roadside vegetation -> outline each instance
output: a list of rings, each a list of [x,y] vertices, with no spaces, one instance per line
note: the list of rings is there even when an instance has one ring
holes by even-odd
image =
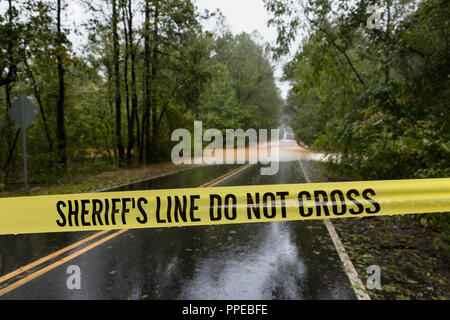
[[[275,83],[269,52],[256,33],[232,35],[221,12],[200,12],[190,0],[131,1],[125,0],[68,1],[64,0],[10,0],[0,3],[0,149],[0,189],[8,192],[22,187],[22,162],[21,131],[7,114],[19,92],[24,92],[39,109],[39,114],[27,131],[28,174],[31,188],[76,178],[80,176],[169,161],[171,148],[178,142],[171,142],[171,132],[179,127],[193,130],[193,120],[203,120],[204,127],[225,128],[276,128],[283,102]],[[201,22],[208,21],[217,25],[214,34],[203,30]],[[78,22],[75,16],[74,6],[80,7],[85,15]]]
[[[372,299],[379,300],[450,300],[450,270],[448,266],[450,262],[450,256],[447,250],[441,246],[436,246],[436,239],[441,233],[430,228],[424,228],[419,219],[409,216],[400,219],[384,216],[378,217],[333,219],[332,221],[347,252],[362,282],[366,285],[368,279],[373,273],[368,273],[368,267],[374,265],[380,268],[381,283],[379,288],[370,289],[366,286],[366,291]],[[354,176],[337,174],[335,170],[328,170],[326,162],[304,161],[306,171],[316,178],[315,182],[338,181],[348,181],[355,180]]]
[[[350,175],[354,178],[365,180],[450,177],[450,120],[449,116],[450,86],[450,7],[446,0],[420,1],[399,0],[347,1],[310,0],[299,2],[283,0],[264,0],[271,15],[271,23],[279,30],[278,45],[275,49],[276,56],[287,54],[291,45],[298,46],[298,50],[284,69],[284,77],[292,83],[285,110],[291,117],[290,125],[299,139],[312,148],[339,155],[328,167],[341,175]],[[450,229],[450,213],[417,216],[421,223],[436,232],[435,245],[449,252]],[[300,37],[304,40],[300,43],[295,41]]]
[[[23,188],[18,188],[0,189],[0,197],[12,197],[40,195],[67,194],[93,192],[99,192],[125,185],[145,181],[154,178],[163,176],[191,168],[195,167],[195,165],[175,165],[170,162],[160,162],[158,163],[130,168],[120,168],[114,167],[109,170],[106,168],[97,172],[92,170],[92,168],[85,168],[90,170],[74,172],[69,172],[63,176],[57,179],[37,184],[25,191]]]

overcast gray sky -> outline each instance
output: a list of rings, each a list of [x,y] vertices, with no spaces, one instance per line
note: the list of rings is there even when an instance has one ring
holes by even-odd
[[[196,4],[200,10],[208,9],[213,12],[218,7],[226,17],[227,21],[230,26],[233,33],[237,33],[244,32],[251,33],[256,30],[268,41],[276,41],[276,31],[273,27],[269,28],[267,27],[267,23],[269,16],[265,8],[264,7],[263,0],[196,0]]]

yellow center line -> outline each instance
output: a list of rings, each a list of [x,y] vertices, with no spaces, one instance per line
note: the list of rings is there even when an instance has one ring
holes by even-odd
[[[0,277],[0,284],[3,282],[8,280],[39,265],[60,255],[87,242],[96,238],[108,232],[110,230],[105,230],[95,233],[95,234],[81,240],[46,256],[26,265],[19,268],[7,274]]]
[[[59,266],[98,246],[99,245],[114,238],[127,230],[128,229],[123,229],[109,235],[81,249],[53,263],[27,276],[0,290],[0,296],[1,296],[17,288],[38,277]]]
[[[229,172],[211,181],[201,185],[198,188],[210,187],[216,185],[221,182],[234,175],[248,168],[252,164],[247,164],[247,165],[240,167]]]
[[[53,269],[65,263],[94,248],[103,243],[112,239],[129,230],[127,229],[122,229],[103,238],[47,266],[34,272],[4,288],[0,290],[0,296],[1,296],[44,274]],[[83,244],[108,232],[110,230],[104,230],[57,251],[49,255],[27,265],[19,268],[12,272],[1,277],[0,278],[0,284],[5,281],[45,262]],[[247,164],[208,182],[198,187],[203,188],[209,186],[213,186],[234,175],[248,168],[252,164]]]

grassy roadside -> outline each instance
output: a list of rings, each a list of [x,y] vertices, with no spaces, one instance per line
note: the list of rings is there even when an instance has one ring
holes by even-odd
[[[401,219],[390,217],[332,219],[333,223],[346,250],[364,284],[369,276],[366,269],[373,264],[379,266],[381,271],[381,289],[375,289],[367,291],[372,299],[405,299],[446,300],[450,299],[450,253],[435,248],[434,241],[437,234],[432,230],[423,226],[418,219],[406,218]],[[310,167],[315,167],[317,171],[322,172],[328,181],[352,180],[351,177],[339,177],[329,174],[322,163],[315,163]]]
[[[425,228],[416,220],[405,221],[393,223],[389,217],[378,217],[374,218],[338,219],[333,221],[335,227],[348,254],[364,284],[369,275],[366,269],[373,264],[379,266],[381,271],[381,289],[368,290],[368,294],[374,299],[423,299],[430,300],[450,299],[450,271],[447,257],[433,246],[434,235],[431,231]]]
[[[125,169],[120,169],[93,174],[83,174],[73,177],[63,177],[57,183],[43,184],[31,187],[27,193],[22,189],[11,191],[4,191],[0,192],[0,197],[12,197],[38,195],[65,194],[70,193],[81,193],[99,191],[116,187],[127,184],[138,182],[184,170],[192,167],[192,165],[175,165],[170,162],[165,163],[160,163],[143,166],[137,168]]]

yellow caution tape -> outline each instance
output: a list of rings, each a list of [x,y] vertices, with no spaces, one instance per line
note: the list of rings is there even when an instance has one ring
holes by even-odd
[[[5,198],[0,199],[0,234],[15,234],[141,228],[211,225],[223,224],[339,218],[429,213],[450,211],[450,178],[435,179],[347,182],[246,186],[115,192]]]

